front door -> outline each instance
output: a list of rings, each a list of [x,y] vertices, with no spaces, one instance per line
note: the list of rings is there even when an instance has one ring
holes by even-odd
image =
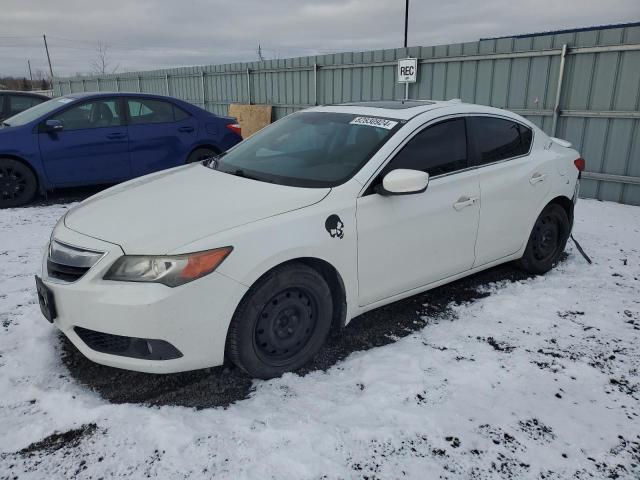
[[[429,126],[414,136],[390,162],[374,182],[381,181],[383,176],[393,169],[404,168],[426,171],[431,177],[428,187],[423,193],[406,195],[384,196],[369,190],[357,200],[359,302],[362,306],[430,284],[470,269],[474,262],[474,249],[479,219],[480,191],[476,171],[468,169],[467,144],[464,118],[454,118]]]
[[[50,182],[60,186],[85,184],[114,183],[130,178],[129,152],[127,128],[124,124],[119,101],[113,97],[88,101],[74,106],[49,118],[61,121],[63,125],[63,131],[38,133],[40,150],[47,176]]]

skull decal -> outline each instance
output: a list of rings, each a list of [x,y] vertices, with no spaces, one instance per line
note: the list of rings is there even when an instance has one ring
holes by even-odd
[[[325,224],[325,228],[332,238],[338,238],[342,239],[344,236],[344,224],[338,215],[333,214],[326,218]]]

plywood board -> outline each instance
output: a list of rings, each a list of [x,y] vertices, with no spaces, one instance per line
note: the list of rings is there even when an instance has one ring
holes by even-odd
[[[253,134],[271,123],[272,113],[272,105],[267,105],[230,104],[228,115],[236,118],[242,129],[242,137],[246,139]]]

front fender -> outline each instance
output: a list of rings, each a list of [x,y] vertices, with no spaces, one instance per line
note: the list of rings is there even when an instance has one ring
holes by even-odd
[[[344,284],[347,303],[347,318],[354,314],[357,303],[357,241],[355,211],[355,206],[339,208],[329,198],[314,205],[257,221],[225,231],[180,247],[171,253],[176,254],[205,250],[230,245],[235,249],[216,271],[248,287],[252,285],[264,274],[282,263],[301,258],[312,258],[322,260],[333,266],[341,277]],[[331,236],[325,225],[331,215],[337,215],[343,225],[341,235]]]

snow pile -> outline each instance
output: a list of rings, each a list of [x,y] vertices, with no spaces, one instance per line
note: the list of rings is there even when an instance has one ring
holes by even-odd
[[[595,262],[589,266],[570,245],[568,259],[546,276],[515,282],[500,282],[487,287],[488,297],[452,307],[452,315],[428,318],[427,327],[392,344],[352,355],[328,371],[257,382],[251,396],[225,409],[196,409],[111,404],[70,377],[61,360],[57,335],[39,313],[32,277],[40,268],[41,251],[57,218],[66,211],[63,205],[0,211],[0,462],[0,478],[128,477],[193,478],[400,478],[639,478],[640,470],[640,208],[592,201],[578,203],[574,233]]]

